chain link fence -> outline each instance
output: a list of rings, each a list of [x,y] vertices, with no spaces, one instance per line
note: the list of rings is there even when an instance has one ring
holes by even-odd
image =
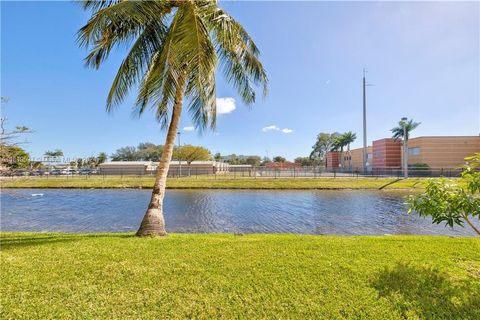
[[[248,178],[252,179],[273,178],[314,178],[329,177],[333,178],[350,177],[394,177],[398,178],[403,177],[403,170],[400,168],[369,168],[365,170],[362,168],[336,168],[334,169],[316,166],[309,166],[290,168],[271,168],[259,166],[257,167],[242,167],[238,168],[232,167],[227,171],[216,172],[214,167],[192,167],[186,166],[181,168],[175,167],[170,168],[168,175],[169,178],[181,178],[188,177],[196,179],[233,179]],[[156,170],[127,169],[116,168],[106,171],[95,169],[73,169],[65,170],[43,171],[15,170],[3,173],[3,177],[25,177],[29,176],[50,179],[58,177],[68,178],[73,177],[83,177],[87,179],[90,177],[101,176],[105,177],[112,176],[126,176],[130,177],[137,176],[155,176]],[[408,177],[459,177],[461,173],[462,169],[458,167],[456,168],[410,168],[408,172]]]

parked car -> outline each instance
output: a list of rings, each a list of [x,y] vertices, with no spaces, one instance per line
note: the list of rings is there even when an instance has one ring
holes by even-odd
[[[50,175],[61,175],[62,173],[62,171],[58,169],[53,169],[55,170],[50,171]]]
[[[27,176],[31,174],[28,171],[24,170],[15,170],[12,172],[12,176]]]
[[[87,169],[85,168],[80,170],[79,169],[79,174],[82,175],[87,175],[91,174],[92,170],[91,169]]]
[[[13,172],[9,170],[5,170],[0,172],[0,176],[6,176],[4,177],[13,176]]]

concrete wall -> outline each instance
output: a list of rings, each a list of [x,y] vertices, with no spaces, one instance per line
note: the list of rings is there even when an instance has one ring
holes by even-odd
[[[151,162],[106,162],[108,163],[103,163],[99,165],[99,170],[100,174],[111,175],[142,175],[147,173],[147,168]]]
[[[184,161],[181,162],[181,166],[178,161],[172,161],[170,165],[169,174],[175,176],[180,174],[183,175],[200,175],[220,173],[224,173],[229,171],[229,164],[220,162],[210,161],[195,161],[190,164]]]
[[[333,152],[328,152],[326,155],[326,168],[329,169],[338,169],[339,167],[340,161],[341,155],[340,157],[340,152],[332,151]]]
[[[145,175],[143,174],[151,175],[155,174],[158,166],[158,162],[140,161],[134,161],[130,162],[126,161],[114,161],[99,165],[100,174],[115,175]],[[193,175],[210,174],[228,172],[229,166],[227,163],[223,163],[211,161],[195,161],[190,164],[184,161],[180,163],[177,161],[171,161],[168,174],[171,176],[184,175]]]
[[[408,156],[408,164],[410,165],[418,163],[426,163],[432,168],[455,168],[465,163],[464,157],[472,155],[476,152],[480,152],[480,136],[446,136],[444,137],[425,137],[411,138],[408,142],[409,155]]]
[[[391,138],[386,138],[374,141],[372,145],[373,161],[373,168],[400,168],[402,161],[402,145],[401,141],[395,141]]]
[[[350,152],[346,151],[344,152],[343,157],[343,167],[346,168],[350,168],[354,170],[362,169],[363,167],[363,148],[358,148],[350,150]],[[368,146],[370,147],[367,147],[367,155],[370,154],[370,159],[367,161],[371,163],[372,146]]]

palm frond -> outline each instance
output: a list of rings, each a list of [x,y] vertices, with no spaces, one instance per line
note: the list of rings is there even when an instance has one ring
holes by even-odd
[[[140,116],[151,101],[151,106],[159,106],[163,109],[167,106],[174,101],[176,88],[178,87],[178,77],[180,73],[182,64],[177,50],[178,34],[178,26],[180,25],[184,15],[184,10],[181,6],[177,11],[166,33],[161,47],[158,51],[155,59],[150,65],[148,69],[140,83],[136,104],[136,109]],[[160,111],[157,115],[157,120],[161,120],[158,117],[166,114]]]
[[[411,131],[412,131],[418,127],[421,123],[419,122],[414,122],[413,119],[409,120],[405,122],[402,120],[403,121],[399,121],[398,126],[391,129],[392,134],[392,138],[396,141],[397,141],[401,138],[408,140],[410,136]],[[404,130],[404,126],[406,133],[406,137],[404,137],[405,133]]]
[[[182,52],[185,56],[184,61],[187,61],[187,70],[189,77],[185,94],[190,98],[190,103],[188,109],[196,126],[200,131],[208,126],[215,128],[216,110],[215,68],[217,60],[215,50],[211,41],[209,32],[204,22],[198,12],[198,7],[191,3],[186,6],[186,12],[185,19],[180,30],[183,34]]]
[[[82,27],[77,34],[77,41],[79,45],[87,47],[93,46],[85,60],[87,65],[93,67],[98,68],[103,61],[107,58],[112,48],[123,44],[127,44],[138,37],[147,26],[154,24],[161,25],[164,18],[170,10],[168,3],[163,2],[145,1],[122,1],[102,9],[95,13],[85,26]]]
[[[118,3],[123,0],[84,0],[82,1],[78,1],[82,6],[84,10],[90,10],[93,12],[97,11],[104,8],[114,5]]]
[[[86,0],[82,2],[84,9],[92,10],[92,16],[84,27],[78,31],[78,45],[89,47],[90,51],[85,60],[87,65],[97,68],[107,59],[112,49],[120,45],[127,45],[130,50],[118,69],[107,98],[108,111],[123,101],[131,88],[138,85],[138,93],[133,114],[139,116],[149,107],[153,109],[157,120],[166,128],[172,107],[178,97],[183,96],[189,101],[188,110],[196,127],[201,130],[209,126],[214,129],[216,122],[216,95],[215,72],[218,60],[228,81],[236,88],[241,98],[249,105],[255,102],[257,87],[263,87],[263,95],[267,94],[267,75],[259,59],[259,51],[252,39],[242,26],[218,6],[218,1],[201,0],[115,1],[117,0],[91,1]]]
[[[146,27],[131,48],[129,53],[120,66],[116,76],[113,82],[107,98],[107,110],[111,110],[112,106],[120,104],[123,100],[131,87],[138,83],[151,61],[156,52],[161,48],[166,28],[164,24],[160,21],[156,21],[155,23]]]
[[[262,64],[258,59],[259,51],[252,39],[240,24],[224,11],[216,6],[206,6],[202,7],[206,22],[212,31],[216,44],[217,54],[221,62],[221,67],[228,82],[235,86],[239,94],[246,104],[250,104],[254,103],[256,98],[254,86],[263,86],[263,95],[267,94],[268,79]]]

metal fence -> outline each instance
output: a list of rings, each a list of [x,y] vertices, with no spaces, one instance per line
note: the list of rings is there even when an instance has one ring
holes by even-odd
[[[214,168],[190,167],[186,166],[181,168],[171,168],[168,174],[168,178],[176,178],[189,177],[193,178],[226,179],[249,178],[253,179],[270,178],[311,178],[330,177],[334,178],[341,177],[403,177],[403,170],[400,168],[369,168],[367,171],[362,168],[338,168],[332,169],[316,166],[310,166],[291,168],[285,168],[251,167],[231,168],[227,171],[215,172]],[[84,171],[71,170],[67,173],[58,173],[52,174],[48,172],[36,171],[15,171],[3,175],[12,177],[27,176],[33,176],[41,178],[50,179],[58,177],[83,177],[87,180],[89,177],[100,176],[106,177],[111,176],[154,176],[156,171],[123,169],[120,168],[106,172],[101,170]],[[461,168],[410,168],[408,172],[409,177],[459,177],[462,170]]]

